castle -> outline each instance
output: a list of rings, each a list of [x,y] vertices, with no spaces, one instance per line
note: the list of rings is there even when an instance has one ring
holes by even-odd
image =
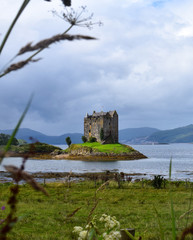
[[[104,111],[98,112],[93,111],[93,114],[91,115],[86,114],[86,116],[84,119],[84,136],[89,140],[90,136],[96,138],[97,142],[108,143],[118,143],[118,115],[116,111],[102,112]]]

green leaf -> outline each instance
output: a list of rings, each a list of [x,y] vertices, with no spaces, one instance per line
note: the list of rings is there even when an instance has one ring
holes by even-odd
[[[17,133],[17,131],[18,131],[23,120],[30,106],[32,101],[33,95],[32,95],[29,100],[25,109],[18,122],[8,142],[6,146],[5,145],[5,149],[3,154],[4,155],[0,157],[0,166],[5,155],[9,149],[14,138]]]
[[[97,238],[96,230],[94,228],[90,228],[92,229],[90,230],[88,236],[88,240],[96,240]]]
[[[169,172],[169,179],[171,182],[171,178],[172,166],[172,156],[170,159]]]
[[[17,14],[11,24],[2,42],[0,46],[0,55],[6,43],[6,40],[7,42],[9,36],[15,25],[17,21],[21,15],[23,11],[27,5],[30,1],[31,0],[24,0],[23,3],[20,8]]]
[[[135,240],[134,236],[129,232],[125,229],[124,230],[127,235],[128,235],[131,240]]]

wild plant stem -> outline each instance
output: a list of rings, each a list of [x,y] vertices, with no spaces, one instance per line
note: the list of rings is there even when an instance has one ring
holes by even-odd
[[[172,225],[172,239],[175,240],[176,240],[176,222],[174,209],[173,204],[173,200],[171,190],[171,184],[170,186],[169,194],[170,198],[171,209]],[[169,181],[171,182],[172,166],[172,156],[170,160],[169,171]]]
[[[164,232],[163,228],[162,223],[160,220],[160,218],[157,210],[155,206],[154,205],[154,209],[157,217],[160,233],[160,236],[161,240],[164,240],[165,239]]]
[[[172,224],[172,239],[175,240],[176,240],[176,227],[175,218],[175,214],[173,204],[173,200],[171,192],[171,189],[170,192],[170,196],[171,206],[171,210]]]
[[[31,0],[24,0],[23,3],[20,8],[17,14],[11,24],[2,42],[0,46],[0,54],[1,54],[4,47],[7,41],[10,34],[13,29],[13,28],[15,25],[17,21],[21,15],[23,11],[30,1]]]
[[[189,218],[190,210],[192,202],[193,192],[193,187],[191,190],[191,195],[188,209],[188,214],[186,220],[186,227],[184,228],[187,228]]]
[[[28,58],[27,57],[26,61],[29,61],[35,56],[44,50],[46,48],[42,48],[38,50]],[[70,29],[75,25],[71,24],[69,28],[67,28],[67,30],[62,34],[66,34],[69,30],[70,32]],[[3,72],[5,73],[0,74],[0,78],[1,78],[8,74],[9,73]],[[14,56],[13,60],[15,58]]]

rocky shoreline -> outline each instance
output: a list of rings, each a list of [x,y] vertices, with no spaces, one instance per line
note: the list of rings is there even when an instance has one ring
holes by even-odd
[[[16,151],[12,150],[7,153],[5,157],[23,157],[32,159],[63,160],[70,160],[93,161],[109,161],[130,160],[135,160],[148,158],[145,155],[136,150],[129,146],[122,144],[100,145],[99,143],[96,147],[96,143],[93,145],[86,146],[79,144],[72,144],[69,148],[65,150],[49,145],[48,146],[44,144],[39,143],[34,146],[37,147],[32,151],[28,151],[28,148],[30,149],[30,146],[28,146],[23,149],[23,147],[18,148]],[[102,147],[107,149],[96,149]]]
[[[102,145],[98,143],[89,143],[84,145],[78,144],[72,144],[69,148],[65,150],[66,152],[64,153],[58,152],[59,154],[58,155],[56,150],[55,153],[55,159],[65,159],[73,160],[94,161],[108,161],[129,160],[135,160],[147,158],[147,157],[133,148],[127,145],[121,144],[110,144]]]
[[[77,154],[70,154],[66,153],[58,154],[53,153],[49,154],[27,154],[12,153],[14,152],[8,153],[7,152],[6,157],[22,157],[33,159],[60,160],[73,160],[92,161],[109,161],[128,160],[135,160],[146,159],[147,157],[139,152],[135,151],[137,152],[132,152],[131,154],[127,154],[121,153],[123,154],[116,154],[96,153],[89,154],[85,155]]]
[[[95,152],[88,154],[60,154],[53,157],[53,158],[59,160],[57,159],[63,160],[61,159],[76,160],[93,161],[110,161],[127,160],[136,160],[148,158],[146,156],[141,153],[137,151],[136,151],[129,154],[124,153],[118,154],[111,153],[109,154],[105,153]]]
[[[31,176],[37,181],[41,183],[50,182],[67,182],[91,180],[93,181],[102,180],[102,181],[113,180],[121,179],[127,181],[132,181],[130,180],[139,181],[145,177],[146,177],[146,174],[136,173],[127,173],[112,171],[106,170],[108,171],[100,172],[89,172],[85,173],[65,172],[42,172],[30,173]],[[0,171],[0,183],[11,182],[13,182],[12,175],[11,173],[7,172]]]

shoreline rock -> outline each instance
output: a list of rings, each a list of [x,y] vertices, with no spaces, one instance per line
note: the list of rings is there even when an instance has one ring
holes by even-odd
[[[116,154],[112,153],[111,154],[103,153],[93,153],[85,155],[79,154],[62,154],[54,156],[54,159],[62,160],[63,159],[72,160],[76,160],[93,161],[110,161],[127,160],[135,160],[146,159],[147,157],[139,152],[137,151],[136,151],[129,154],[124,153],[120,154]]]

